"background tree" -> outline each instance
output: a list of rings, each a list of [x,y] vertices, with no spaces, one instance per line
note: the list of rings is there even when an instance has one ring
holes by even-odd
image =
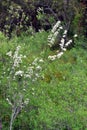
[[[36,30],[34,31],[40,31],[38,30],[42,28],[46,30],[52,29],[51,28],[56,21],[58,20],[62,21],[65,29],[66,27],[69,31],[72,27],[74,28],[75,26],[75,30],[79,32],[78,29],[79,28],[78,25],[80,21],[83,21],[80,19],[85,19],[82,16],[83,8],[81,3],[80,5],[80,1],[76,0],[77,1],[69,0],[52,0],[48,1],[44,0],[43,1],[37,0],[38,1],[34,0],[14,0],[10,1],[6,0],[7,1],[2,0],[4,1],[0,1],[0,18],[1,16],[0,25],[0,30],[5,33],[8,37],[11,37],[12,32],[15,30],[16,33],[15,34],[19,36],[21,33],[21,32],[25,31],[29,29],[29,26],[34,26],[32,27]],[[37,12],[39,8],[43,8],[44,15],[43,19],[38,19],[37,17],[38,13]],[[81,26],[86,26],[83,22]],[[86,6],[86,2],[82,2],[85,3],[84,9]],[[52,18],[54,19],[52,22]],[[44,22],[44,26],[43,24]]]

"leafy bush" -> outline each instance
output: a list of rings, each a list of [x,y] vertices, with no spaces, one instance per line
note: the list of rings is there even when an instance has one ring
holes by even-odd
[[[64,129],[78,130],[82,129],[86,130],[87,128],[87,109],[86,111],[87,103],[87,67],[86,63],[87,59],[87,55],[85,50],[81,48],[81,46],[78,47],[77,45],[83,42],[81,38],[77,39],[76,43],[76,47],[66,51],[61,57],[60,59],[55,59],[54,61],[50,61],[48,58],[49,54],[50,55],[57,52],[55,50],[53,51],[50,50],[47,45],[47,40],[49,33],[48,33],[44,31],[37,33],[29,37],[25,35],[24,34],[17,38],[17,37],[14,38],[9,41],[6,39],[0,33],[0,38],[3,39],[1,38],[5,39],[0,41],[0,96],[0,116],[2,119],[3,129],[9,129],[9,125],[11,117],[13,105],[15,103],[17,108],[16,110],[20,107],[22,108],[21,111],[17,111],[14,112],[18,112],[16,117],[13,123],[13,129],[15,130],[19,129],[24,130],[32,129],[30,130],[66,130]],[[33,77],[32,77],[31,81],[29,78],[25,80],[22,74],[24,75],[27,69],[30,66],[38,56],[38,60],[42,58],[44,62],[43,62],[41,66],[42,68],[40,74],[43,76],[38,77],[38,79],[34,82],[32,81]],[[23,57],[25,54],[26,56],[27,57],[23,58],[21,63],[19,63],[19,59],[18,62],[19,67],[16,67],[14,72],[10,73],[14,64],[14,54],[19,58],[21,53]],[[20,96],[20,93],[25,95],[23,95],[23,100],[18,100]],[[18,51],[18,46],[22,46],[21,47],[18,52],[19,53],[14,53]],[[16,73],[20,70],[24,72],[24,73]],[[18,76],[17,79],[13,78],[14,76]],[[26,87],[24,91],[22,91],[24,85],[24,87]],[[14,96],[16,93],[17,92],[15,99]],[[25,102],[26,100],[27,104],[25,106]],[[9,58],[8,54],[11,56]],[[29,99],[27,103],[27,98]],[[13,52],[11,53],[7,53],[9,52]],[[37,60],[37,64],[38,66],[38,62]],[[34,71],[35,73],[36,75],[36,71]],[[16,75],[19,74],[21,75]],[[7,78],[10,77],[9,79]],[[17,88],[16,90],[14,89]]]

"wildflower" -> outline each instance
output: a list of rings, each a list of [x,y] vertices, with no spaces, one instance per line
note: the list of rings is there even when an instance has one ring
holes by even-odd
[[[28,105],[27,104],[29,103],[29,99],[27,98],[24,102],[24,104]]]
[[[48,56],[48,59],[52,60],[52,61],[56,59],[56,55],[52,55],[54,56]]]
[[[64,34],[63,37],[64,38],[67,36]]]
[[[69,40],[70,43],[72,43],[72,40]]]
[[[72,42],[72,40],[69,40],[65,45],[65,47],[68,47]]]
[[[42,70],[42,67],[41,66],[37,66],[36,69],[37,70]]]
[[[17,46],[16,51],[19,51],[21,47],[22,46]]]
[[[59,29],[63,29],[62,25],[61,27],[60,25]]]
[[[38,79],[36,77],[32,79],[32,82],[34,82]]]
[[[39,74],[37,73],[34,75],[38,78],[39,78]]]
[[[53,36],[50,41],[51,44],[54,44],[55,40],[55,38]]]
[[[26,58],[26,55],[22,56],[25,58]]]
[[[53,35],[54,34],[50,34],[48,37],[48,40],[52,40],[51,39]]]
[[[22,63],[22,58],[23,56],[18,54],[19,52],[20,46],[17,46],[15,53],[14,51],[13,59],[14,63],[13,61],[13,70],[15,67],[19,67],[19,64]]]
[[[33,75],[33,68],[35,67],[29,67],[28,70],[28,74]]]
[[[61,43],[59,44],[61,49],[64,51],[65,51],[64,45],[65,41],[65,39],[63,37],[61,40]]]
[[[10,51],[6,53],[7,56],[12,57],[12,51]]]
[[[19,67],[19,64],[22,63],[22,57],[20,56],[16,56],[16,55],[12,58],[14,59],[13,68],[15,67]]]
[[[64,42],[65,42],[64,38],[61,39],[61,44],[59,45],[64,46]]]
[[[66,48],[62,47],[61,48],[62,51],[66,51]]]
[[[67,33],[67,30],[65,30],[63,34],[64,35],[68,34]]]
[[[61,52],[57,54],[57,58],[60,58],[63,54],[63,52]]]
[[[52,46],[55,42],[56,38],[58,35],[61,29],[63,29],[63,27],[61,25],[60,27],[61,21],[57,21],[57,22],[53,27],[51,31],[51,33],[48,37],[48,44],[51,48]]]
[[[21,76],[22,77],[24,73],[23,71],[19,70],[20,71],[16,71],[15,76]]]
[[[26,78],[30,78],[31,80],[31,75],[29,74],[25,74],[24,77]]]
[[[56,38],[56,36],[57,36],[59,32],[57,30],[54,34],[54,38]]]
[[[52,30],[51,31],[53,34],[59,26],[61,22],[62,21],[56,21],[58,22],[54,25]]]
[[[75,38],[79,36],[77,35],[76,33],[73,37]]]
[[[43,59],[40,59],[39,61],[40,63],[44,62]]]

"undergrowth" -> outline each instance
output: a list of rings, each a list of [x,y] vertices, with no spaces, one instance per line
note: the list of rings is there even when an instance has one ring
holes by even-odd
[[[19,129],[24,130],[75,130],[87,130],[87,50],[83,49],[80,45],[83,43],[83,39],[78,38],[76,42],[76,46],[71,49],[66,51],[63,56],[62,55],[60,59],[53,60],[55,61],[50,61],[48,58],[49,55],[54,55],[52,54],[56,52],[55,51],[51,51],[47,45],[47,38],[49,34],[48,33],[43,31],[43,32],[36,33],[35,35],[31,36],[27,36],[23,35],[20,37],[16,37],[9,41],[10,40],[6,39],[0,32],[0,117],[2,120],[3,130],[5,130],[9,129],[9,125],[11,113],[11,106],[7,101],[6,99],[8,94],[8,81],[7,77],[11,74],[9,74],[11,65],[9,57],[5,54],[10,51],[15,52],[15,48],[18,46],[21,46],[20,53],[21,54],[26,56],[21,65],[20,64],[20,69],[23,69],[24,72],[28,66],[33,62],[35,58],[42,58],[43,60],[41,75],[43,75],[34,82],[30,81],[32,80],[27,79],[26,84],[27,82],[27,89],[26,96],[29,100],[29,102],[20,112],[15,120],[13,124],[13,129],[15,130]],[[15,81],[11,83],[12,87],[17,86],[16,81]],[[15,93],[12,89],[9,91],[13,91],[9,93]],[[19,88],[17,90],[21,91]]]

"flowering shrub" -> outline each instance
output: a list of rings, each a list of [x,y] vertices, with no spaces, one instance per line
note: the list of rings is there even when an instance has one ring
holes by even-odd
[[[5,54],[10,58],[10,63],[8,64],[12,65],[10,67],[8,78],[7,76],[8,80],[7,97],[6,99],[9,105],[11,105],[12,109],[12,112],[10,126],[10,130],[12,130],[12,126],[15,119],[19,113],[24,107],[25,106],[28,104],[30,99],[25,95],[27,95],[27,91],[29,87],[28,84],[29,86],[29,81],[35,82],[39,78],[41,77],[41,73],[40,73],[42,69],[41,64],[44,62],[43,59],[38,58],[34,58],[36,59],[30,64],[28,66],[25,70],[23,65],[23,67],[21,67],[23,61],[23,57],[24,59],[26,58],[25,54],[24,57],[23,55],[19,53],[21,48],[21,46],[17,46],[15,52],[10,51]]]
[[[59,33],[59,32],[62,28],[61,26],[60,28],[60,23],[62,22],[58,21],[53,27],[51,31],[51,33],[48,37],[48,44],[51,48],[55,43],[56,38]]]
[[[25,130],[31,129],[32,130],[45,130],[43,129],[50,130],[48,129],[54,130],[58,129],[62,130],[67,129],[86,129],[87,119],[87,95],[87,63],[86,65],[87,57],[87,52],[79,46],[75,48],[75,47],[68,51],[64,54],[64,51],[60,48],[54,56],[53,59],[54,61],[54,57],[59,58],[63,54],[65,55],[58,60],[51,62],[48,59],[49,54],[53,54],[56,52],[51,50],[47,47],[46,49],[47,41],[47,36],[50,35],[45,32],[36,33],[33,37],[26,36],[17,38],[10,41],[6,41],[3,36],[4,40],[0,40],[0,97],[0,117],[2,120],[2,130],[8,130],[9,128],[10,114],[11,116],[10,128],[12,124],[14,130],[20,129]],[[76,45],[82,44],[85,40],[77,39]],[[42,72],[44,75],[44,80],[43,77]],[[2,34],[1,36],[0,38],[2,38]],[[43,59],[39,57],[43,57]]]
[[[60,50],[57,55],[52,56],[48,56],[49,59],[51,60],[55,60],[56,58],[60,58],[63,54],[65,50],[66,52],[67,47],[74,42],[73,41],[72,39],[71,39],[67,41],[66,42],[68,30],[63,30],[63,26],[62,26],[60,21],[57,21],[55,25],[53,27],[51,31],[51,33],[48,37],[48,43],[49,47],[51,47],[55,44],[56,38],[58,41],[57,37],[59,37],[59,44],[58,42],[59,46],[59,50]],[[75,39],[77,36],[77,34],[75,34],[74,37]],[[61,32],[62,29],[62,36],[60,36]]]

